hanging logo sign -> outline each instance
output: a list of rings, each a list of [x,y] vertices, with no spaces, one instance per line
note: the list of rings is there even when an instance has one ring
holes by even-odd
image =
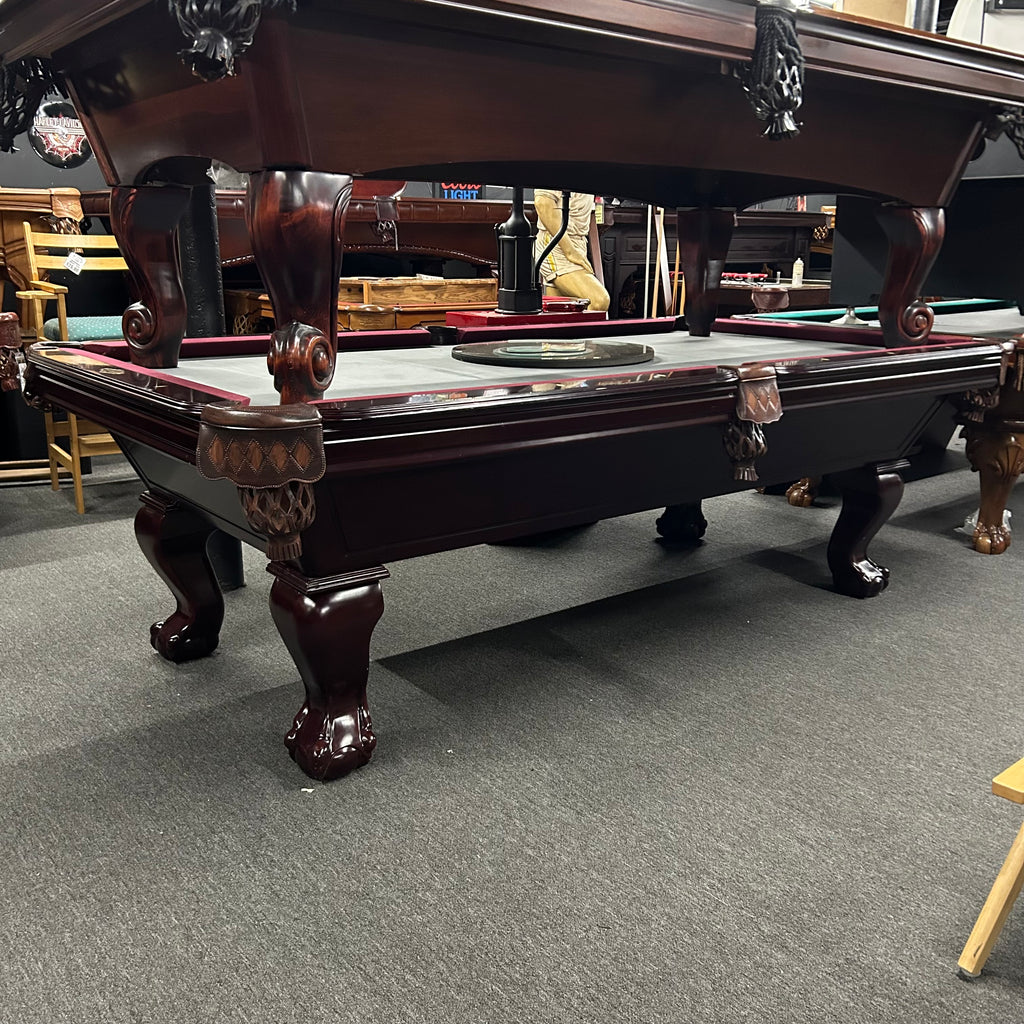
[[[442,198],[448,199],[471,200],[477,200],[481,198],[484,186],[481,184],[477,184],[450,182],[441,182]]]
[[[82,165],[90,159],[92,151],[74,107],[69,101],[60,100],[41,104],[28,133],[29,141],[36,154],[47,163],[62,169],[71,169]]]

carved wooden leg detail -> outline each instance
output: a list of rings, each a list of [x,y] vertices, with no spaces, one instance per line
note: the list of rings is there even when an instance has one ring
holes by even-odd
[[[276,326],[268,359],[283,404],[319,397],[333,378],[337,340],[337,298],[342,256],[342,234],[353,181],[349,175],[297,170],[269,170],[250,175],[246,206],[246,217],[256,262],[273,304]]]
[[[20,390],[21,384],[20,371],[17,359],[17,355],[21,348],[21,341],[19,319],[15,312],[0,313],[0,392]]]
[[[735,212],[730,209],[703,209],[677,210],[677,235],[680,246],[680,260],[684,275],[685,287],[684,314],[689,334],[705,338],[710,335],[711,325],[717,313],[717,301],[714,294],[719,285],[735,221]]]
[[[217,647],[224,614],[224,602],[214,569],[206,552],[206,541],[215,528],[199,514],[167,497],[147,491],[141,496],[142,505],[135,518],[136,536],[144,555],[175,596],[177,606],[174,614],[151,626],[151,644],[165,658],[175,663],[205,657]]]
[[[189,202],[190,188],[182,186],[144,185],[140,186],[114,186],[111,191],[111,227],[129,268],[133,294],[138,300],[125,311],[122,322],[123,333],[129,344],[132,361],[148,368],[176,367],[186,325],[187,311],[178,258],[177,225]]]
[[[337,778],[367,763],[376,744],[366,698],[370,637],[384,609],[380,580],[388,575],[383,567],[344,577],[310,580],[282,563],[271,563],[268,570],[277,577],[271,589],[270,604],[274,622],[295,662],[305,686],[306,699],[284,741],[292,756],[306,774],[323,781]]]
[[[934,318],[932,309],[920,300],[926,278],[940,250],[945,231],[944,210],[940,208],[918,208],[884,204],[876,215],[889,240],[889,256],[879,304],[879,316],[883,337],[888,347],[912,346],[924,342],[930,333]]]
[[[964,431],[967,440],[966,453],[973,470],[979,472],[981,493],[979,515],[973,538],[974,549],[982,553],[1000,554],[1009,547],[1011,539],[1009,528],[1003,525],[1004,513],[1010,493],[1024,466],[1024,423],[1019,430],[1008,424],[979,425],[969,424]]]
[[[656,523],[657,532],[664,539],[674,543],[697,543],[702,539],[706,531],[708,523],[703,515],[701,502],[681,504],[667,507]]]
[[[844,501],[829,543],[827,557],[836,588],[845,595],[863,598],[877,596],[888,584],[890,570],[873,562],[867,554],[868,545],[899,504],[904,487],[899,471],[910,464],[900,461],[876,467],[865,467],[830,476],[839,489]]]
[[[805,477],[791,485],[786,492],[787,499],[789,504],[796,507],[810,507],[818,495],[821,483],[821,477]]]

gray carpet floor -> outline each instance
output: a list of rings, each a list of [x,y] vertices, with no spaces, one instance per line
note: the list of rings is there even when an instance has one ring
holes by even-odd
[[[1013,913],[981,980],[958,980],[955,961],[1021,821],[1021,808],[990,795],[990,778],[1023,755],[1020,650],[1024,536],[1002,558],[976,555],[955,527],[975,508],[977,479],[966,469],[915,483],[871,550],[894,573],[891,588],[874,601],[853,601],[833,593],[823,559],[836,504],[801,510],[753,492],[707,502],[708,540],[693,551],[657,544],[651,514],[631,516],[522,545],[478,547],[392,565],[385,614],[374,636],[369,693],[379,745],[371,765],[329,786],[309,782],[290,761],[280,740],[302,698],[298,675],[270,621],[262,556],[246,552],[247,587],[229,595],[220,649],[209,659],[176,668],[148,647],[148,624],[172,609],[171,598],[138,551],[131,529],[138,487],[116,461],[86,486],[87,516],[76,517],[69,493],[32,485],[0,487],[0,585],[5,611],[0,653],[0,1021],[23,1024],[185,1022],[651,1022],[1011,1023],[1024,1018],[1024,905]]]

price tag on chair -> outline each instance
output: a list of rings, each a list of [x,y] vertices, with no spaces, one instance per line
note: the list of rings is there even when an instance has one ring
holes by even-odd
[[[86,258],[80,253],[69,253],[63,264],[64,268],[78,276],[86,266]]]

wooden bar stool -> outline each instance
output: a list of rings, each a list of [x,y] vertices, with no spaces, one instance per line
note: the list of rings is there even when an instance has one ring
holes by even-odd
[[[1022,825],[986,900],[958,962],[960,976],[966,979],[978,978],[1024,883],[1024,825]],[[1024,758],[998,775],[992,782],[993,793],[1018,804],[1024,804]]]

